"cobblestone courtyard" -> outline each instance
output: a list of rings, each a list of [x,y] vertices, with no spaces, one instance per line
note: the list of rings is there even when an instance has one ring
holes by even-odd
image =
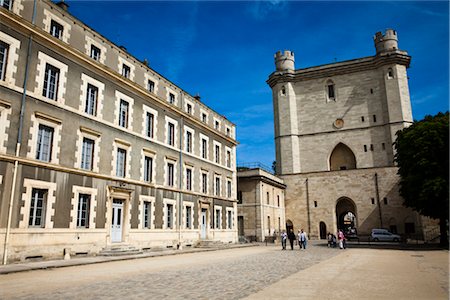
[[[365,299],[448,299],[448,251],[422,251],[383,249],[331,249],[321,245],[309,245],[308,250],[281,251],[279,247],[265,246],[232,249],[120,261],[70,267],[46,269],[0,275],[0,299],[200,299],[239,299],[247,297],[254,299],[328,299],[344,298]]]

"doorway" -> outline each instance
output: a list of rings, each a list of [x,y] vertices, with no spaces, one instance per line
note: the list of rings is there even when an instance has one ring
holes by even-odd
[[[240,236],[244,236],[244,217],[242,216],[238,216],[238,235]]]
[[[122,242],[122,238],[123,228],[122,223],[123,225],[123,211],[124,201],[119,199],[113,199],[112,208],[112,213],[111,234],[111,242],[115,243],[119,243]]]
[[[343,230],[347,234],[357,234],[357,215],[356,206],[352,200],[348,198],[344,197],[339,199],[338,200],[336,206],[336,212],[337,228]]]
[[[201,239],[206,239],[207,235],[207,209],[203,208],[201,210]]]
[[[319,225],[320,233],[320,239],[326,239],[327,237],[327,230],[325,222],[323,222],[321,221]]]

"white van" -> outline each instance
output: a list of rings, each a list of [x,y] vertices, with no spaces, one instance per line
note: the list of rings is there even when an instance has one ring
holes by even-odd
[[[401,239],[400,235],[394,234],[385,229],[372,229],[371,238],[374,241],[388,241],[399,242]]]

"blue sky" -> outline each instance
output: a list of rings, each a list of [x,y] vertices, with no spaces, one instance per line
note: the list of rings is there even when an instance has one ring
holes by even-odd
[[[372,37],[376,32],[391,28],[397,30],[399,38],[399,49],[407,50],[413,59],[408,73],[414,119],[420,120],[425,115],[448,110],[449,102],[449,5],[447,1],[432,2],[428,1],[400,2],[377,1],[351,2],[259,1],[238,2],[204,1],[168,1],[164,2],[146,1],[66,1],[72,14],[116,44],[125,46],[130,53],[140,60],[147,58],[152,68],[192,95],[199,93],[203,102],[236,124],[238,142],[238,162],[261,162],[269,166],[275,158],[272,99],[271,90],[265,82],[274,68],[273,56],[276,51],[287,49],[295,52],[296,68],[301,68],[368,56],[375,55]]]

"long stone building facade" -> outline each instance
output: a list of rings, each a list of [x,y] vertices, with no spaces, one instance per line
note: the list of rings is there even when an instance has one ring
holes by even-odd
[[[267,81],[273,92],[277,173],[286,183],[286,218],[288,227],[306,228],[312,238],[325,238],[328,232],[335,232],[339,229],[356,230],[361,235],[369,235],[372,228],[387,228],[397,233],[421,238],[434,228],[434,223],[405,207],[399,193],[399,179],[394,161],[396,132],[410,125],[413,121],[408,85],[407,71],[412,57],[398,48],[398,39],[396,30],[388,29],[385,33],[377,32],[374,40],[377,55],[296,70],[294,52],[288,51],[275,53],[276,71],[272,73]]]
[[[56,4],[46,0],[26,1],[22,0],[1,1],[0,16],[0,252],[4,263],[31,258],[61,258],[65,250],[71,254],[94,254],[113,245],[129,245],[144,250],[159,247],[179,248],[205,239],[231,243],[237,242],[236,155],[235,125],[213,110],[149,67],[147,61],[139,61],[122,47],[118,47],[71,15],[64,1]]]

